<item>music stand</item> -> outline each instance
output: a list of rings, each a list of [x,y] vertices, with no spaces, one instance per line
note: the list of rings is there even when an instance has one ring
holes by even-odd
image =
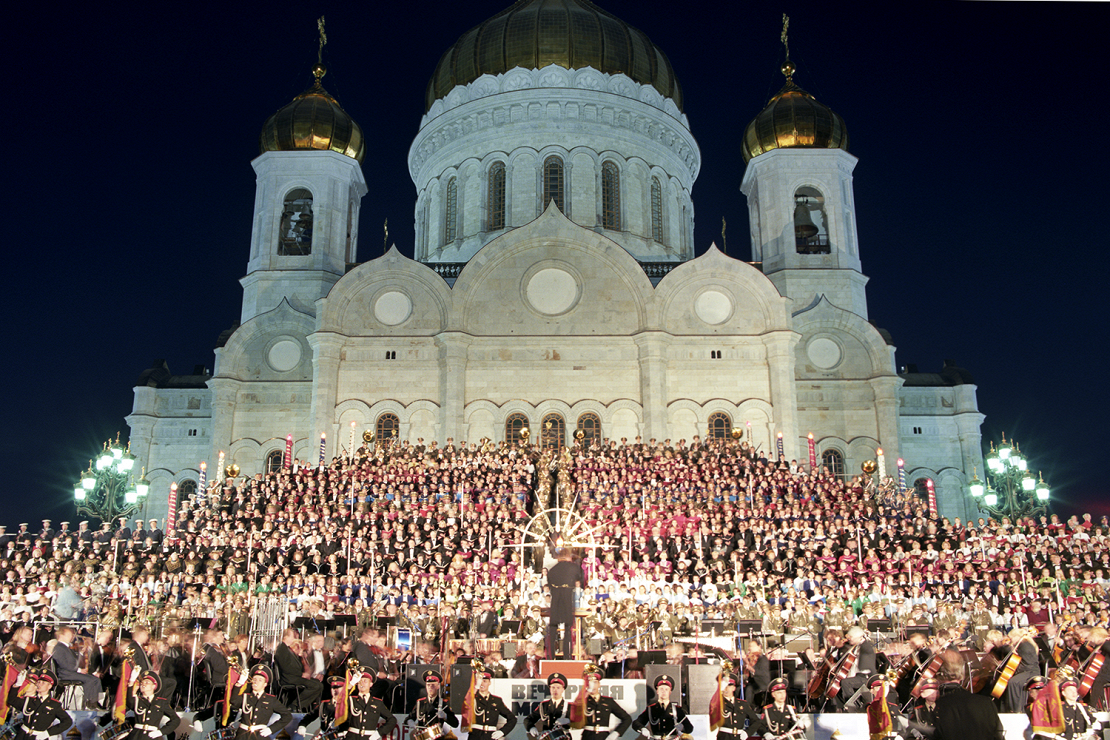
[[[725,620],[703,620],[701,624],[701,632],[704,633],[708,632],[710,636],[715,637],[724,634]]]

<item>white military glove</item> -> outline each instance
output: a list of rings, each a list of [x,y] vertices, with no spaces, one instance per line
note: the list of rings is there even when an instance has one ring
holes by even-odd
[[[440,719],[445,719],[446,717],[446,711],[442,708],[440,708],[437,712],[436,716]]]
[[[249,676],[245,672],[239,676],[235,685],[238,686],[242,686],[246,684]]]
[[[620,736],[615,730],[611,730],[607,736],[606,740],[618,740]]]
[[[649,730],[645,726],[640,732],[641,737],[648,739],[646,740],[651,740],[652,736]]]
[[[31,736],[37,740],[47,740],[49,737],[49,732],[45,730],[40,731],[35,731],[31,732]]]
[[[740,738],[738,740],[747,740],[749,734],[744,730],[738,730],[734,733],[734,737]]]
[[[494,730],[491,735],[492,740],[499,740],[504,737],[504,732],[500,730]]]
[[[162,733],[159,730],[156,729],[152,730],[147,731],[148,736],[153,740],[158,740],[156,739],[162,737]]]
[[[556,724],[563,725],[569,725],[571,721],[569,717],[561,717],[556,720]]]
[[[262,737],[267,737],[271,735],[271,730],[267,727],[263,727],[256,732]]]
[[[538,738],[540,734],[539,730],[533,727],[527,731],[527,736],[534,738]]]

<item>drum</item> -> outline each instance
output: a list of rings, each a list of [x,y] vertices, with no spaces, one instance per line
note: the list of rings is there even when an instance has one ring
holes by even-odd
[[[238,731],[238,725],[230,725],[226,727],[218,728],[207,735],[207,740],[233,740]]]
[[[437,724],[433,724],[425,727],[417,728],[413,729],[409,736],[410,740],[436,740],[442,736],[443,732],[441,725]]]
[[[556,726],[556,727],[538,736],[540,740],[569,740],[570,736],[565,728],[561,726]]]
[[[97,736],[99,740],[121,740],[131,734],[132,728],[129,724],[123,723],[115,723],[101,729]]]

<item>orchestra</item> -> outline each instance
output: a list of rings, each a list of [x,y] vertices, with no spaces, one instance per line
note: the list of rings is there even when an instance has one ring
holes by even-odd
[[[62,691],[45,667],[57,672],[82,710],[100,712],[106,739],[145,740],[176,733],[181,717],[196,734],[215,730],[217,740],[258,740],[285,729],[306,739],[320,733],[352,740],[389,735],[401,716],[419,740],[437,740],[465,730],[480,740],[497,740],[521,722],[529,735],[547,740],[616,740],[634,730],[646,738],[675,740],[693,732],[689,675],[705,666],[720,672],[721,740],[741,740],[746,736],[802,738],[808,714],[849,711],[879,718],[875,732],[925,738],[943,724],[946,696],[975,697],[976,711],[1028,712],[1029,687],[1043,676],[1059,688],[1062,738],[1090,736],[1095,712],[1105,709],[1110,675],[1110,595],[1100,583],[1086,584],[1068,560],[1110,574],[1110,529],[1063,523],[950,524],[907,505],[896,511],[837,482],[818,480],[818,488],[846,505],[810,519],[798,499],[765,515],[739,505],[719,511],[692,496],[671,512],[662,494],[643,494],[643,521],[584,492],[581,510],[593,527],[611,519],[631,528],[626,536],[609,532],[592,551],[557,553],[582,568],[563,583],[546,581],[544,556],[520,551],[504,534],[528,515],[523,503],[492,498],[468,513],[396,483],[394,503],[355,499],[348,514],[333,505],[339,489],[331,473],[351,474],[377,453],[386,467],[396,453],[366,449],[353,461],[293,475],[289,471],[212,489],[213,506],[192,510],[190,537],[161,534],[168,556],[142,549],[159,522],[133,529],[128,521],[102,538],[87,526],[53,532],[51,557],[74,556],[58,584],[78,584],[81,617],[73,626],[40,619],[47,601],[58,598],[42,577],[0,586],[0,656],[20,676],[7,697],[13,733],[64,733],[59,717],[42,726]],[[641,442],[632,457],[644,468],[682,459],[731,464],[711,447],[668,448]],[[475,665],[474,700],[466,712],[452,711],[447,678],[456,664]],[[497,696],[499,674],[547,688],[547,699]],[[556,651],[585,662],[582,687],[543,665]],[[655,696],[637,706],[631,692],[616,700],[607,689],[610,680],[641,681]],[[43,559],[41,538],[28,533],[7,541],[8,554]],[[619,446],[592,456],[576,450],[571,461],[585,470],[626,454]],[[755,465],[764,482],[792,486],[788,468]],[[961,655],[968,670],[955,680],[944,674],[948,654]],[[556,599],[563,610],[554,650],[548,639]],[[418,469],[420,458],[402,453],[394,475]],[[113,694],[121,695],[127,722],[113,723]],[[223,518],[237,523],[218,538],[205,534]],[[530,452],[529,465],[553,463],[547,452]],[[1005,563],[1005,574],[988,572],[991,557]],[[269,608],[278,616],[260,627]]]

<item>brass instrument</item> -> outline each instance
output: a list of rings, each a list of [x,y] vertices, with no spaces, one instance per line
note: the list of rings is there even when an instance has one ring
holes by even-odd
[[[731,431],[731,436],[733,440],[738,440],[742,438],[743,434],[743,429],[734,427]]]
[[[523,441],[527,442],[529,438],[530,434],[528,427],[523,427],[520,431],[520,437]]]
[[[375,432],[369,429],[365,429],[362,434],[362,439],[365,443],[369,444],[374,442],[375,438]]]
[[[873,474],[877,469],[877,465],[875,461],[870,459],[864,461],[861,465],[861,469],[865,474],[869,476]]]
[[[581,440],[585,437],[585,433],[583,429],[578,429],[575,433],[575,438],[579,440]]]
[[[225,468],[225,473],[227,478],[232,479],[237,478],[241,471],[240,466],[234,463],[232,463]]]

